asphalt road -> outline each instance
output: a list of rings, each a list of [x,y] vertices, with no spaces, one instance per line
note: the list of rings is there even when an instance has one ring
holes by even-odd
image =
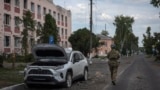
[[[109,86],[104,90],[160,90],[160,71],[159,73],[160,67],[159,68],[160,64],[160,63],[157,63],[150,60],[144,57],[146,56],[142,55],[139,55],[141,56],[137,56],[133,58],[134,60],[134,61],[122,74],[118,77],[117,84],[116,86],[111,85],[107,85]]]
[[[89,80],[87,81],[83,81],[79,80],[74,82],[71,88],[65,88],[60,85],[58,86],[39,86],[31,88],[29,88],[25,85],[24,84],[20,84],[10,88],[4,89],[1,90],[160,90],[160,85],[159,87],[160,79],[160,71],[159,73],[160,67],[160,63],[154,62],[153,61],[153,60],[145,58],[145,56],[143,55],[134,55],[136,56],[128,57],[123,57],[119,60],[121,61],[118,71],[117,82],[116,81],[117,85],[115,86],[111,85],[110,74],[108,67],[107,60],[102,60],[96,59],[92,62],[94,63],[89,67]]]

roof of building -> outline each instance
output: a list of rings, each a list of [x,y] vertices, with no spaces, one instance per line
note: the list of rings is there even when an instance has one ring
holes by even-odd
[[[53,4],[53,0],[46,0],[49,2]]]
[[[108,39],[106,40],[111,39],[112,39],[112,37],[106,36],[101,34],[97,34],[97,38],[98,36],[101,40]]]

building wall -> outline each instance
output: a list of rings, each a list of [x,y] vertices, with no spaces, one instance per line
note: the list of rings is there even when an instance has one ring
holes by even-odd
[[[94,50],[93,49],[92,56],[98,55],[99,56],[107,56],[107,55],[111,50],[111,45],[115,42],[111,39],[113,38],[110,38],[106,39],[100,39],[99,42],[103,42],[103,45],[99,45],[99,48],[98,46],[97,50],[98,51]]]
[[[8,53],[13,53],[11,52],[21,53],[21,45],[19,45],[21,40],[22,36],[21,37],[21,33],[23,30],[23,26],[22,24],[18,24],[18,26],[15,25],[15,17],[18,17],[22,19],[24,13],[28,10],[30,10],[36,22],[40,22],[42,25],[44,22],[44,18],[45,14],[49,13],[55,18],[56,22],[59,32],[60,40],[59,44],[64,47],[68,47],[70,46],[70,42],[69,44],[68,39],[71,33],[71,11],[63,8],[54,4],[51,0],[26,0],[27,2],[27,7],[25,10],[24,5],[24,0],[10,0],[10,4],[3,2],[6,0],[0,0],[0,21],[0,54],[1,52]],[[30,32],[29,36],[31,36],[27,39],[34,39],[37,43],[38,38],[35,31],[34,33]],[[4,22],[5,18],[3,17],[7,17],[8,14],[9,16],[9,25],[6,25]],[[9,44],[10,42],[9,46],[5,46],[6,42],[5,44],[6,37],[10,39]],[[31,6],[34,5],[34,11],[31,11],[31,10]],[[15,5],[15,1],[18,1],[18,6]],[[40,12],[38,13],[38,9],[39,5],[41,9],[39,9]],[[46,12],[44,15],[44,8],[46,8]],[[30,42],[29,44],[28,42],[29,48],[30,48],[31,48]],[[17,39],[15,41],[15,38],[19,38]],[[58,20],[58,16],[59,14],[59,18]],[[32,49],[30,49],[28,50],[30,51]],[[63,22],[62,20],[63,17]],[[18,43],[19,43],[19,44],[15,44]],[[66,19],[67,17],[67,21]],[[20,37],[20,41],[19,39]]]
[[[111,39],[102,39],[98,42],[103,42],[105,44],[98,47],[98,55],[103,56],[107,55],[111,50],[111,45],[113,44],[113,40]]]
[[[113,42],[112,39],[105,39],[98,41],[100,42],[104,42],[104,45],[101,45],[99,48],[99,52],[103,54],[106,54],[111,51],[111,46]]]
[[[0,55],[2,53],[3,49],[3,16],[2,18],[3,14],[3,10],[4,9],[0,8]],[[0,7],[3,7],[3,2],[4,1],[0,0]]]

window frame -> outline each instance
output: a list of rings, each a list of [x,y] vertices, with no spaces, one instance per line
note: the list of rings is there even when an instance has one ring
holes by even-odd
[[[9,36],[4,36],[4,47],[10,47],[11,41],[11,37]]]
[[[46,15],[46,7],[43,7],[43,15]]]
[[[37,5],[37,13],[40,14],[41,14],[41,6],[39,5]]]
[[[65,33],[66,37],[68,33],[67,31],[69,30],[65,29]]]
[[[68,19],[67,20],[67,16],[65,16],[65,23],[67,23]]]
[[[20,6],[20,1],[19,0],[15,0],[15,6],[18,7]]]
[[[35,12],[35,3],[31,2],[31,12]]]
[[[18,27],[19,23],[19,17],[17,16],[14,17],[14,21],[15,25],[14,23],[15,27]]]
[[[50,8],[49,11],[48,9],[50,16],[52,12],[52,11]]]
[[[11,16],[11,15],[5,13],[4,16],[4,25],[6,25],[10,26]]]
[[[60,21],[60,13],[58,13],[58,21]]]
[[[64,15],[61,15],[61,21],[64,22]]]
[[[23,4],[23,8],[26,9],[27,9],[27,2],[29,1],[25,0],[24,0]]]
[[[55,19],[56,21],[56,11],[53,11],[53,16]]]
[[[61,35],[64,36],[64,30],[65,29],[61,28]]]
[[[14,37],[14,47],[19,48],[20,48],[20,37]]]
[[[6,3],[10,4],[11,2],[11,0],[4,0],[4,3]]]

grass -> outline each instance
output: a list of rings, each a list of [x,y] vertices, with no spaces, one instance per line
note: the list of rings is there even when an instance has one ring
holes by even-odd
[[[12,85],[22,83],[23,81],[23,74],[20,74],[19,71],[22,71],[24,68],[24,66],[19,66],[14,69],[12,69],[0,68],[0,88],[1,88]]]

